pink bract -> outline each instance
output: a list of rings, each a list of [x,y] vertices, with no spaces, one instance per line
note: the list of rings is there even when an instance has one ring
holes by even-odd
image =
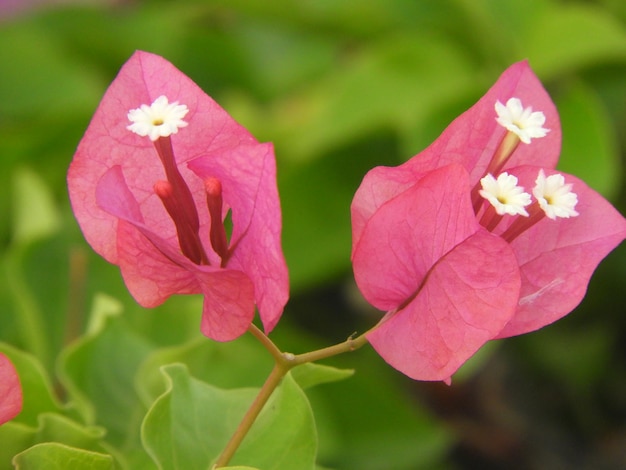
[[[577,217],[553,220],[545,217],[512,240],[501,238],[515,218],[506,216],[490,233],[482,227],[470,201],[472,190],[484,175],[507,130],[496,122],[494,104],[515,97],[546,116],[547,136],[518,145],[500,170],[516,175],[520,185],[530,191],[541,168],[548,175],[554,174],[560,150],[561,132],[557,111],[545,90],[526,62],[520,62],[507,69],[492,88],[471,108],[456,119],[432,145],[399,167],[376,167],[367,174],[355,195],[352,205],[353,240],[352,255],[356,282],[365,298],[376,307],[389,313],[367,335],[372,345],[390,364],[411,377],[423,380],[445,380],[487,340],[522,334],[538,329],[564,316],[577,306],[585,294],[590,277],[600,261],[626,237],[626,220],[607,201],[578,178],[564,175],[578,197]],[[459,220],[471,228],[458,233]],[[518,291],[512,287],[514,277],[521,282]],[[459,172],[464,173],[466,182],[462,183]],[[480,280],[492,282],[481,286]]]
[[[13,365],[6,356],[0,353],[0,425],[16,417],[22,409],[23,399],[21,387],[18,375]]]
[[[126,285],[136,300],[145,307],[155,307],[173,294],[204,294],[202,330],[205,335],[221,341],[234,339],[246,331],[253,318],[256,304],[266,332],[271,331],[278,321],[288,297],[288,274],[281,247],[281,215],[277,189],[275,159],[272,145],[258,143],[250,133],[235,121],[211,98],[174,66],[159,56],[140,51],[135,53],[123,67],[105,94],[77,150],[68,173],[68,187],[74,213],[89,244],[108,261],[119,266]],[[165,172],[152,141],[128,130],[128,112],[144,104],[149,105],[161,95],[190,109],[184,119],[189,125],[170,137],[176,165],[191,193],[199,221],[199,237],[209,262],[199,264],[192,261],[181,252],[176,228],[161,199],[155,193],[155,182],[165,180]],[[212,223],[207,204],[207,195],[204,181],[208,178],[217,179],[221,184],[223,202],[221,220],[212,221],[219,226],[229,215],[233,226],[229,241],[229,256],[222,260],[209,241]]]

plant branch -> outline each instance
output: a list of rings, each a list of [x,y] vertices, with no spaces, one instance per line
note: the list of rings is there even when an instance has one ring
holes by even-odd
[[[251,428],[263,408],[278,385],[289,369],[282,364],[276,363],[270,374],[250,407],[244,416],[237,429],[216,461],[213,467],[215,469],[226,466]]]
[[[228,464],[254,423],[256,419],[284,376],[293,368],[299,365],[323,359],[347,352],[351,352],[366,344],[367,340],[364,334],[355,338],[351,336],[344,342],[328,347],[297,355],[282,352],[259,328],[251,324],[248,330],[270,353],[274,359],[275,365],[259,392],[257,396],[244,416],[237,429],[211,469],[215,470]]]
[[[276,363],[280,362],[283,358],[283,354],[278,347],[274,344],[270,338],[266,335],[257,327],[252,323],[248,329],[248,330],[270,353],[273,357]]]
[[[356,338],[350,337],[345,341],[341,343],[328,347],[297,355],[290,361],[294,366],[310,362],[313,362],[340,354],[353,351],[363,346],[367,343],[367,339],[364,333]]]

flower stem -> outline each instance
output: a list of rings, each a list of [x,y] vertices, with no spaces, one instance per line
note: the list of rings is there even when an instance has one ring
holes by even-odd
[[[252,323],[248,329],[248,330],[270,353],[274,358],[275,362],[280,362],[283,358],[283,354],[278,347],[274,344],[272,340],[268,337],[257,327]]]
[[[294,366],[310,362],[313,362],[340,354],[347,352],[351,352],[365,345],[368,341],[364,333],[356,338],[350,337],[345,341],[341,343],[328,347],[297,355],[291,361],[294,365]]]
[[[328,347],[297,355],[282,352],[259,328],[252,324],[248,330],[270,353],[273,357],[275,362],[273,369],[234,433],[212,468],[216,469],[226,466],[235,453],[274,391],[278,386],[285,375],[293,368],[299,365],[323,359],[347,352],[351,352],[361,347],[367,343],[365,334],[353,339],[352,335],[344,342]]]
[[[244,416],[237,429],[218,458],[213,467],[215,469],[226,466],[235,453],[241,443],[254,423],[264,406],[282,379],[290,369],[277,362],[259,392],[252,404]]]

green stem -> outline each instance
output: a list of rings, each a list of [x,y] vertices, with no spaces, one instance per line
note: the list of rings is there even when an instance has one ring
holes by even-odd
[[[251,324],[248,331],[255,336],[258,341],[267,349],[274,358],[275,362],[277,363],[281,362],[284,358],[283,354],[277,346],[273,342],[270,338],[265,335],[260,329],[253,324]]]
[[[218,458],[213,468],[225,467],[233,456],[250,429],[266,403],[289,369],[278,363],[276,363],[270,374],[250,407],[244,416],[237,429]]]
[[[268,350],[275,360],[275,365],[250,407],[247,411],[235,432],[213,466],[213,470],[226,466],[235,453],[274,391],[278,386],[285,375],[293,368],[299,365],[323,359],[347,352],[351,352],[366,344],[367,340],[364,334],[356,338],[350,337],[344,342],[328,347],[297,355],[282,352],[259,328],[252,324],[249,328],[249,332],[254,335],[264,347]]]
[[[356,338],[350,337],[345,341],[341,343],[328,347],[297,355],[293,358],[292,362],[294,366],[310,362],[313,362],[340,354],[353,351],[363,346],[368,342],[365,333]]]

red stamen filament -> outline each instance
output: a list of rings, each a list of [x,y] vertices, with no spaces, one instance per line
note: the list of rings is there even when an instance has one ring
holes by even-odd
[[[159,197],[175,225],[182,253],[194,263],[208,265],[209,261],[199,237],[199,218],[193,197],[190,190],[180,172],[176,163],[170,136],[157,139],[154,143],[155,148],[163,165],[167,179],[167,181],[160,181],[155,184],[154,191]]]
[[[211,177],[204,180],[207,204],[211,221],[210,234],[210,240],[212,248],[220,257],[222,261],[221,264],[224,267],[229,258],[228,244],[225,227],[222,217],[223,202],[221,182],[216,178]]]
[[[174,195],[173,187],[169,181],[158,181],[154,186],[154,191],[161,200],[163,204],[175,225],[181,250],[183,254],[193,262],[197,264],[209,264],[208,259],[205,253],[199,238],[198,232],[188,225],[188,220],[180,215],[184,212],[179,202]]]
[[[178,202],[182,213],[179,217],[184,217],[188,226],[196,233],[199,231],[199,218],[191,192],[184,179],[180,173],[177,166],[172,146],[170,137],[161,137],[153,143],[164,167],[168,182],[171,184],[173,196]]]
[[[521,141],[520,140],[517,134],[507,131],[497,147],[491,160],[484,174],[491,174],[497,177],[497,176],[516,149]],[[471,192],[471,198],[474,211],[476,215],[481,207],[482,199],[479,193],[481,188],[480,179]]]
[[[493,206],[490,203],[486,208],[484,213],[481,218],[479,222],[482,226],[486,228],[489,232],[493,231],[503,218],[503,216],[498,214]]]
[[[510,243],[521,234],[533,226],[545,217],[544,211],[540,208],[539,204],[535,202],[530,207],[528,211],[530,216],[526,217],[522,217],[518,216],[516,220],[511,224],[501,236],[506,241]]]

